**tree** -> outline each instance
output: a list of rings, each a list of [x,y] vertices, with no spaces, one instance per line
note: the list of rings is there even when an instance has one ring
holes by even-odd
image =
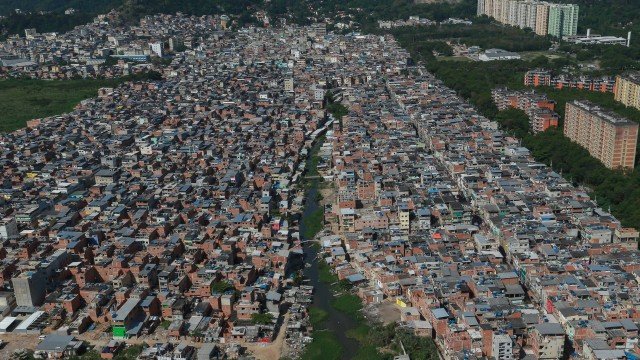
[[[234,290],[235,288],[231,283],[225,280],[224,280],[212,283],[211,288],[211,292],[214,293],[226,293],[226,292]]]
[[[274,320],[274,316],[270,313],[256,313],[252,314],[251,319],[252,323],[258,325],[268,325],[272,324]]]

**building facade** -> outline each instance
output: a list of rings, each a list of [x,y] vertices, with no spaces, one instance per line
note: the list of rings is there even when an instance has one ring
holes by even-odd
[[[574,4],[552,4],[549,9],[548,34],[559,38],[576,35],[578,22],[579,6]]]
[[[599,107],[587,101],[574,101],[566,105],[564,132],[565,136],[587,149],[592,156],[600,160],[607,168],[614,169],[622,168],[629,169],[634,168],[638,131],[638,124]]]
[[[510,336],[506,334],[497,334],[492,337],[492,357],[497,360],[509,360],[513,359],[513,343]]]
[[[499,22],[522,28],[531,28],[537,35],[545,36],[549,34],[559,37],[575,35],[577,31],[578,15],[579,5],[571,4],[554,4],[546,2],[527,0],[478,0],[477,11],[478,15],[486,15],[493,18]]]
[[[558,89],[573,88],[597,92],[606,92],[615,93],[616,85],[616,78],[609,76],[594,77],[584,76],[573,77],[562,74],[560,75],[553,75],[550,71],[542,69],[534,69],[526,72],[524,78],[524,85],[533,87],[544,86],[550,86]]]
[[[635,108],[640,109],[640,73],[635,73],[631,74],[619,75],[616,77],[615,100],[620,102],[626,106],[634,107]]]
[[[31,271],[20,274],[12,279],[12,286],[13,284],[16,299],[16,303],[18,306],[33,307],[40,306],[44,302],[46,289],[46,282],[42,274],[37,271]]]
[[[537,35],[544,36],[548,35],[548,30],[549,10],[550,4],[546,3],[536,3],[536,22],[534,30]]]

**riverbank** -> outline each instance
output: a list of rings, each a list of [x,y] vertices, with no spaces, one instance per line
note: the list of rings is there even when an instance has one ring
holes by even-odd
[[[301,221],[300,232],[303,241],[307,241],[305,247],[305,262],[309,264],[305,269],[304,274],[314,288],[313,304],[308,308],[309,319],[313,328],[312,341],[306,346],[300,360],[338,360],[345,359],[368,360],[389,360],[400,354],[407,354],[413,359],[439,360],[435,344],[431,339],[416,336],[409,328],[398,326],[399,310],[393,308],[390,302],[376,305],[377,310],[384,308],[388,311],[398,311],[397,317],[390,321],[385,316],[373,315],[365,316],[364,305],[360,297],[355,294],[356,289],[346,280],[340,280],[326,261],[316,237],[323,229],[332,230],[334,224],[325,224],[324,201],[328,204],[333,203],[335,194],[327,190],[325,200],[320,194],[321,188],[328,189],[319,176],[317,168],[321,161],[318,153],[325,138],[320,138],[313,147],[306,162],[305,173],[307,178],[303,184],[305,189],[305,203]]]
[[[309,264],[304,271],[305,278],[309,279],[310,283],[314,288],[313,303],[308,309],[310,322],[313,327],[312,340],[306,347],[300,358],[304,360],[336,360],[353,358],[359,344],[355,340],[348,338],[342,329],[348,329],[356,325],[347,315],[341,313],[331,306],[333,295],[331,290],[327,283],[320,280],[325,279],[326,273],[320,271],[317,243],[309,241],[305,246],[305,262]],[[305,174],[308,178],[303,183],[305,190],[305,202],[300,227],[300,233],[303,241],[313,240],[324,227],[324,208],[320,203],[319,189],[321,181],[318,176],[317,167],[320,160],[318,153],[325,137],[321,137],[312,148],[306,163]]]
[[[310,322],[313,327],[312,340],[306,347],[300,358],[306,360],[370,359],[375,360],[392,358],[392,355],[382,357],[378,352],[375,345],[367,343],[367,335],[372,329],[367,320],[362,314],[363,304],[360,298],[351,292],[351,287],[346,281],[339,281],[337,276],[333,274],[329,265],[318,255],[319,247],[317,242],[309,242],[305,247],[306,261],[311,265],[305,269],[305,274],[315,289],[313,303],[309,308],[309,314]],[[322,197],[319,192],[322,182],[318,176],[317,167],[320,161],[317,154],[325,139],[321,138],[313,147],[307,160],[305,173],[308,178],[304,183],[306,200],[300,229],[303,240],[313,240],[324,227],[324,207],[321,203]]]

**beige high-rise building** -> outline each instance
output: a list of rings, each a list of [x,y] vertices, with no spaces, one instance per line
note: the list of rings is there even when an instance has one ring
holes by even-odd
[[[486,5],[486,1],[484,0],[478,0],[477,9],[477,15],[479,16],[485,14],[486,14],[485,5]]]
[[[624,105],[640,109],[640,73],[629,73],[631,74],[619,75],[616,78],[616,83],[614,91],[616,101],[620,102]]]
[[[574,101],[566,104],[564,131],[564,135],[588,150],[591,155],[601,161],[607,168],[614,169],[623,168],[634,169],[638,132],[638,124],[627,119],[605,110],[588,101]]]
[[[503,7],[504,7],[508,0],[494,0],[493,4],[492,13],[488,15],[499,21],[501,17]]]
[[[542,36],[546,36],[548,33],[548,28],[549,10],[550,4],[546,3],[536,3],[536,20],[535,33]]]
[[[484,0],[484,3],[485,3],[484,8],[484,14],[486,14],[488,16],[492,16],[494,7],[494,0]],[[483,0],[479,0],[479,1],[483,1]]]
[[[498,21],[502,23],[507,24],[509,20],[509,16],[511,5],[511,0],[503,0],[502,9],[501,7],[501,12],[499,15]]]
[[[508,9],[507,18],[505,23],[506,23],[513,26],[517,26],[520,16],[520,6],[521,2],[516,0],[509,0],[508,5]]]

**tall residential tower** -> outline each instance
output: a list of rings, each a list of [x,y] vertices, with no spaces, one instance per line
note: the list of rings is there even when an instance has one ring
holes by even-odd
[[[576,35],[578,22],[579,6],[574,4],[552,4],[549,9],[548,34],[559,38]]]
[[[638,124],[627,119],[605,110],[588,101],[575,101],[566,104],[564,131],[564,135],[588,150],[591,155],[601,161],[607,168],[614,169],[623,168],[634,169],[638,131]]]

